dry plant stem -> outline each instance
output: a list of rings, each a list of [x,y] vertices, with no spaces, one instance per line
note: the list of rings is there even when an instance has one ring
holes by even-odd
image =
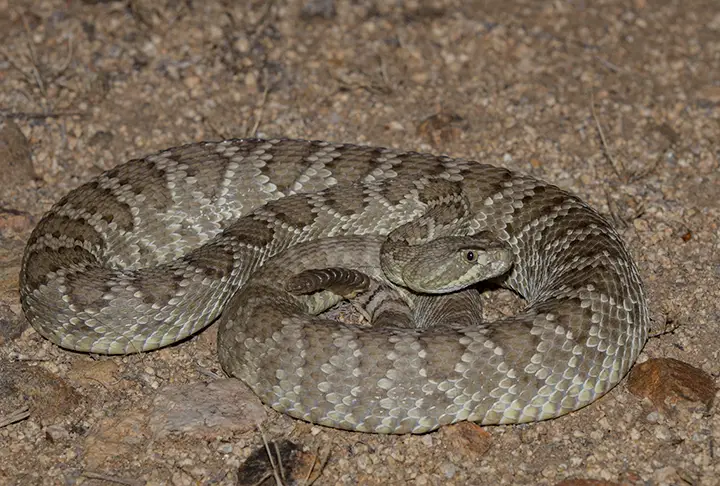
[[[0,428],[19,422],[26,419],[30,417],[30,412],[27,406],[23,406],[12,412],[8,415],[0,417]]]
[[[128,486],[140,486],[144,484],[144,482],[112,476],[107,474],[91,471],[83,471],[82,476],[89,479],[97,479],[117,484]]]
[[[257,424],[258,431],[259,431],[269,460],[273,471],[273,475],[277,486],[284,486],[281,475],[285,475],[280,471],[281,465],[276,464],[276,463],[273,457],[273,453],[270,448],[267,439],[261,426],[261,424]],[[279,459],[279,453],[278,456]]]
[[[595,110],[594,95],[591,91],[591,111],[606,155],[617,177],[623,180],[627,180],[627,174],[624,165],[621,161],[616,161],[611,151],[601,124]]]

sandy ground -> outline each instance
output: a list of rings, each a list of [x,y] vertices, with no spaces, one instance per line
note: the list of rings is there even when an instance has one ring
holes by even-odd
[[[486,1],[381,2],[343,1],[154,1],[0,0],[0,109],[26,136],[36,178],[23,169],[5,167],[1,180],[0,390],[17,390],[7,376],[35,384],[31,417],[0,428],[0,484],[236,484],[239,465],[263,442],[257,428],[205,434],[174,433],[159,438],[144,428],[155,397],[165,387],[210,383],[220,373],[211,332],[161,352],[110,359],[62,351],[40,337],[22,319],[16,282],[23,246],[39,217],[65,192],[118,163],[160,149],[199,140],[247,136],[311,138],[370,144],[472,157],[530,173],[576,192],[614,221],[628,243],[645,279],[656,327],[672,330],[650,339],[640,359],[671,357],[690,363],[716,379],[720,374],[720,7],[718,0]],[[692,403],[661,410],[631,394],[623,383],[597,403],[567,417],[541,424],[487,428],[466,444],[444,431],[423,436],[384,437],[335,431],[298,422],[270,411],[262,429],[269,440],[288,438],[311,453],[328,458],[314,484],[557,484],[568,478],[604,481],[593,484],[720,485],[720,419],[715,409]]]

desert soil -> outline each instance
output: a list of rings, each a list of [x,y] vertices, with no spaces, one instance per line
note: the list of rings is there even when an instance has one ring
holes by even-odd
[[[9,485],[236,484],[244,476],[240,466],[264,441],[289,440],[317,460],[311,475],[317,484],[545,484],[720,485],[720,417],[714,408],[681,396],[662,407],[629,392],[625,382],[596,403],[566,417],[540,424],[447,430],[420,436],[379,436],[337,431],[300,422],[254,405],[255,422],[214,427],[209,422],[176,429],[161,424],[176,391],[210,388],[221,378],[212,329],[180,345],[148,354],[108,358],[64,351],[42,338],[24,322],[18,296],[18,274],[25,242],[40,217],[60,196],[97,174],[131,158],[194,141],[239,137],[292,137],[361,143],[469,157],[529,173],[577,193],[613,221],[627,242],[645,280],[655,331],[639,359],[674,358],[700,369],[717,384],[720,368],[720,8],[718,0],[584,0],[307,1],[0,0],[0,117],[3,121],[0,167],[0,377],[0,419],[19,413],[0,428],[0,483]]]

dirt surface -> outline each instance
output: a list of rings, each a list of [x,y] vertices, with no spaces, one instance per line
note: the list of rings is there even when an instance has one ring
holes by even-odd
[[[218,430],[216,434],[156,433],[148,425],[159,390],[215,381],[221,375],[212,330],[180,345],[144,355],[107,358],[63,351],[42,338],[23,322],[16,284],[24,244],[42,213],[62,195],[103,170],[153,151],[198,140],[248,136],[308,138],[371,144],[471,157],[524,171],[578,193],[617,224],[642,270],[657,330],[670,330],[650,340],[639,360],[666,356],[691,364],[719,382],[720,358],[720,3],[716,0],[488,1],[377,2],[316,0],[307,2],[0,0],[0,112],[19,127],[29,152],[21,147],[0,147],[8,154],[31,153],[35,178],[14,159],[0,160],[0,396],[0,418],[18,414],[0,429],[0,484],[63,484],[236,484],[239,465],[264,443],[257,428]],[[268,410],[262,429],[267,440],[289,440],[326,461],[316,464],[315,484],[556,484],[567,479],[591,479],[603,484],[720,484],[720,414],[692,401],[661,408],[629,393],[624,382],[600,401],[574,414],[545,423],[396,437],[340,432],[299,422]]]

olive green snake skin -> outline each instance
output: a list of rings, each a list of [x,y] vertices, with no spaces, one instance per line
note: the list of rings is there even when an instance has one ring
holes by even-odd
[[[267,405],[298,418],[333,427],[376,433],[421,433],[465,419],[484,424],[520,423],[554,418],[592,403],[619,382],[635,361],[647,338],[648,314],[641,277],[622,240],[606,220],[577,197],[532,177],[475,161],[369,147],[297,140],[251,140],[198,143],[174,148],[120,165],[67,194],[42,218],[27,243],[20,278],[21,301],[25,315],[38,332],[63,348],[96,353],[123,354],[152,350],[189,337],[220,317],[219,356],[225,371],[244,380]],[[432,207],[458,198],[465,201],[466,216],[438,223],[456,225],[453,234],[468,238],[489,231],[511,254],[511,267],[494,282],[519,293],[529,304],[520,314],[488,323],[447,314],[428,328],[398,325],[365,327],[331,321],[299,312],[296,304],[304,299],[278,289],[279,281],[307,268],[346,268],[353,277],[378,264],[378,250],[390,236],[409,228],[408,241],[412,241],[417,219],[426,230],[437,223]],[[446,297],[475,303],[470,290]],[[428,307],[430,313],[443,314],[442,304]],[[273,264],[275,256],[295,264]]]

